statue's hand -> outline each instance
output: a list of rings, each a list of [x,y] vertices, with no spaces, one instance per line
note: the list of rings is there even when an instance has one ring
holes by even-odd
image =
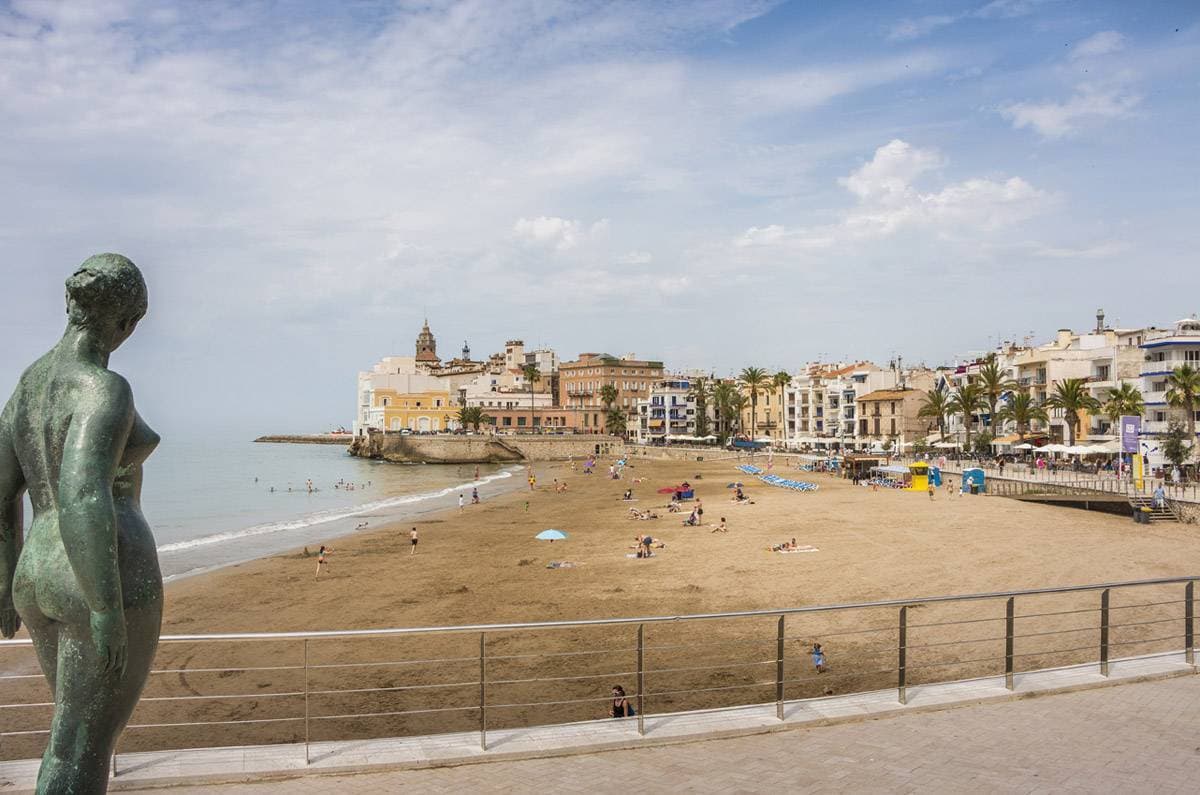
[[[127,640],[125,619],[122,609],[103,612],[91,612],[90,617],[91,634],[105,671],[120,675],[124,671],[127,655]]]
[[[11,594],[0,595],[0,635],[5,639],[12,639],[21,625],[20,618],[12,602]]]

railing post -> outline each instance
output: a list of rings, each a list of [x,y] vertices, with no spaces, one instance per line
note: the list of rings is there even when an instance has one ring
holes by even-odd
[[[1014,652],[1015,620],[1015,597],[1008,597],[1006,604],[1006,634],[1005,657],[1005,687],[1010,690],[1014,690]]]
[[[114,749],[111,756],[111,765],[110,769],[112,778],[116,778],[118,774],[117,771],[117,756],[115,744],[114,745]]]
[[[898,667],[898,695],[899,703],[906,704],[906,668],[907,634],[907,606],[901,606],[899,613]]]
[[[784,717],[784,653],[785,631],[785,615],[780,615],[778,619],[777,632],[776,689],[777,718],[782,721]]]
[[[486,633],[480,633],[479,640],[479,721],[480,743],[481,750],[487,751],[486,728]]]
[[[306,765],[310,764],[310,733],[309,678],[309,642],[307,638],[303,642],[304,686],[304,723],[305,745],[305,761]]]
[[[1185,656],[1187,664],[1191,665],[1195,665],[1194,646],[1194,581],[1188,581],[1185,587]]]
[[[1110,594],[1109,589],[1103,589],[1101,599],[1100,632],[1100,675],[1107,677],[1109,673],[1109,610]]]
[[[644,720],[644,637],[644,625],[639,623],[637,633],[637,719],[639,735],[645,735]]]

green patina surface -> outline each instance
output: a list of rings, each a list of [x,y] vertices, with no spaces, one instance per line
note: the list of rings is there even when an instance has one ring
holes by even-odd
[[[140,508],[142,465],[160,439],[137,415],[129,383],[108,368],[109,357],[133,332],[147,308],[147,289],[138,268],[122,255],[102,254],[88,259],[66,282],[68,326],[61,340],[26,370],[0,416],[0,634],[10,639],[24,623],[29,631],[43,671],[54,694],[54,715],[37,785],[39,793],[90,793],[106,791],[112,750],[141,693],[155,653],[161,624],[162,584],[153,536]],[[22,498],[27,491],[34,511],[28,534],[22,535]]]

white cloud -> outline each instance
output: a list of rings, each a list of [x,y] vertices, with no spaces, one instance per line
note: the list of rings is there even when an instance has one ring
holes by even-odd
[[[917,19],[905,18],[891,27],[887,35],[887,40],[898,41],[909,40],[922,37],[940,28],[952,24],[959,19],[961,15],[929,15]]]
[[[1056,259],[1104,259],[1117,256],[1128,250],[1128,244],[1118,241],[1110,240],[1083,247],[1037,246],[1033,249],[1033,255]]]
[[[653,257],[651,253],[644,251],[633,250],[625,253],[617,258],[618,264],[629,265],[647,265],[653,261]]]
[[[539,216],[534,218],[520,218],[514,223],[513,234],[519,240],[531,244],[548,246],[558,251],[568,251],[577,247],[582,242],[607,236],[610,225],[608,219],[602,219],[585,228],[580,221],[550,216]]]
[[[1124,46],[1124,37],[1117,31],[1108,30],[1099,32],[1077,43],[1072,49],[1070,55],[1072,60],[1100,56],[1121,50]]]
[[[914,147],[902,140],[896,139],[876,149],[872,159],[838,182],[858,199],[857,205],[845,212],[838,223],[823,226],[791,228],[777,224],[749,228],[733,241],[735,248],[782,246],[792,250],[816,249],[889,237],[904,229],[922,230],[938,236],[957,236],[992,232],[1031,217],[1047,204],[1050,197],[1018,176],[997,180],[977,177],[946,185],[937,191],[922,191],[914,184],[918,178],[943,165],[944,161],[936,151]]]
[[[1083,84],[1069,99],[1062,102],[1016,103],[1001,108],[1000,113],[1010,120],[1016,129],[1030,128],[1047,138],[1059,138],[1075,132],[1084,121],[1102,119],[1117,119],[1125,117],[1142,101],[1140,96],[1115,88],[1099,88]]]

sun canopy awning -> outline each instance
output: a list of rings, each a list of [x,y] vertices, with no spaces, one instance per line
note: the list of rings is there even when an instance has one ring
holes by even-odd
[[[896,474],[910,474],[910,470],[907,466],[899,465],[887,465],[872,467],[870,471],[875,471]]]

